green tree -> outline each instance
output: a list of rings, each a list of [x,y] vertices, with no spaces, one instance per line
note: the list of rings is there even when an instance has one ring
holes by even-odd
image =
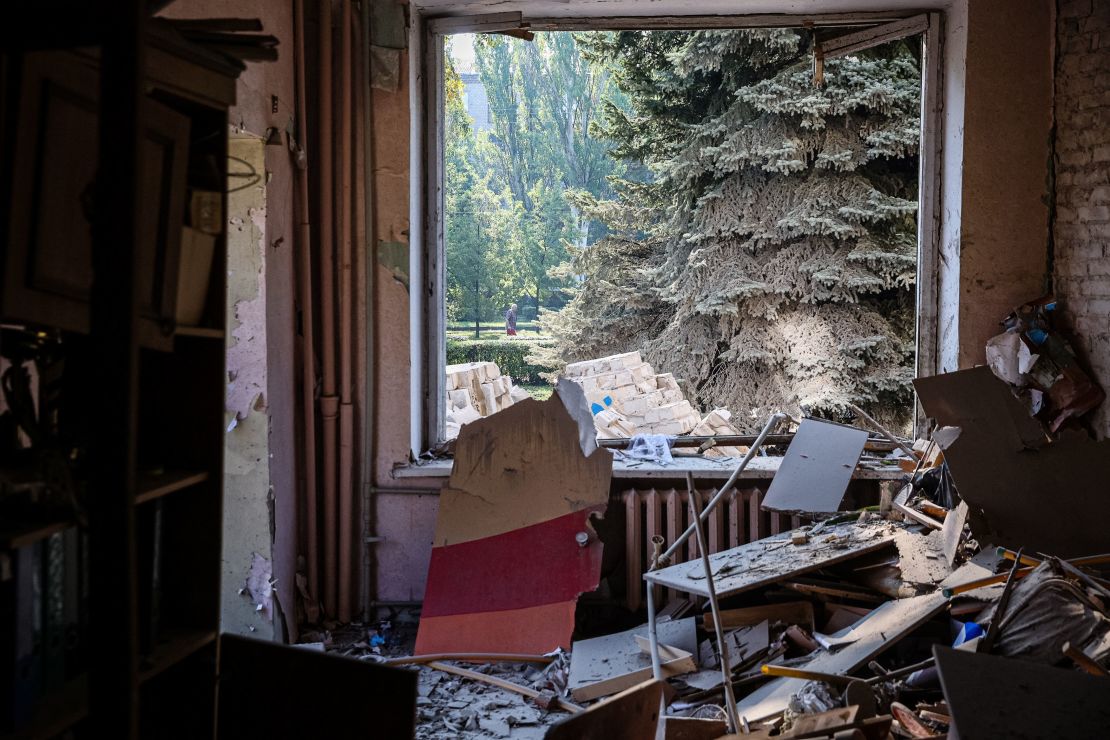
[[[852,401],[891,421],[907,421],[912,397],[916,253],[916,157],[918,138],[919,62],[909,45],[898,44],[826,63],[824,86],[812,85],[806,35],[791,29],[750,31],[628,32],[599,35],[589,45],[590,58],[607,65],[632,107],[608,104],[596,132],[610,141],[613,155],[647,168],[617,183],[615,199],[582,199],[581,206],[608,226],[610,234],[589,249],[577,250],[562,272],[583,277],[572,301],[559,313],[546,313],[540,322],[557,340],[556,348],[534,359],[556,365],[603,354],[639,349],[658,367],[688,381],[687,395],[700,404],[729,406],[739,423],[756,427],[772,410],[800,408],[836,416]]]
[[[446,64],[445,177],[446,287],[449,317],[474,322],[476,339],[480,333],[480,321],[495,319],[504,306],[524,290],[524,280],[520,270],[513,270],[512,265],[523,260],[519,230],[520,212],[507,192],[497,192],[491,182],[492,172],[479,173],[475,167],[477,147],[471,122],[462,102],[462,83],[448,59]]]
[[[574,33],[542,33],[532,43],[498,36],[481,37],[476,44],[476,64],[490,102],[492,131],[488,137],[476,139],[474,153],[498,183],[503,183],[525,216],[520,225],[524,261],[516,266],[525,278],[526,290],[538,312],[541,305],[560,307],[572,282],[565,275],[551,275],[551,269],[567,260],[567,242],[584,246],[604,232],[577,206],[576,193],[596,197],[612,197],[608,178],[621,168],[607,153],[608,144],[590,133],[605,100],[621,97],[604,66],[594,64],[584,57]]]

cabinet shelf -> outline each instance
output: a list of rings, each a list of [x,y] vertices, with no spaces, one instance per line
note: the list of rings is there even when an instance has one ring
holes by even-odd
[[[141,684],[152,679],[165,670],[185,659],[216,640],[217,630],[184,629],[166,630],[167,637],[148,655],[140,658],[139,684]]]
[[[67,682],[54,691],[44,695],[37,700],[33,716],[27,725],[12,733],[0,735],[0,740],[44,740],[55,737],[85,718],[88,712],[88,682],[86,676],[81,676]]]
[[[76,523],[70,518],[49,519],[32,522],[21,522],[6,524],[0,531],[0,549],[15,549],[28,546],[62,531]]]
[[[175,331],[175,335],[188,337],[218,339],[222,339],[226,336],[224,330],[215,328],[194,326],[178,326]]]
[[[210,476],[208,471],[172,471],[161,474],[143,474],[139,476],[135,504],[142,504],[166,495],[198,484],[208,480]]]

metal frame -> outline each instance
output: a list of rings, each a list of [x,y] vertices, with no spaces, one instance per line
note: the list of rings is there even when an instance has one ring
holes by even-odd
[[[706,28],[825,27],[874,26],[823,42],[828,58],[922,32],[924,40],[919,188],[916,371],[919,378],[937,373],[939,312],[937,282],[940,243],[943,50],[942,12],[892,11],[818,14],[680,15],[560,18],[527,18],[518,12],[436,17],[414,12],[409,46],[416,60],[410,78],[414,142],[421,142],[411,161],[410,221],[414,226],[410,260],[412,313],[410,358],[413,366],[411,448],[414,455],[441,442],[444,434],[445,356],[444,351],[446,331],[442,168],[443,146],[443,64],[444,40],[447,35],[526,29],[532,31],[635,30],[676,30]]]

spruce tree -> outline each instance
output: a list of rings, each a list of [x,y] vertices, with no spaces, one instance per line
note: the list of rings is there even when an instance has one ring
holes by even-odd
[[[889,422],[905,424],[911,411],[915,316],[917,156],[919,132],[919,61],[909,44],[900,43],[826,63],[823,86],[813,85],[806,33],[789,29],[679,32],[624,32],[597,36],[587,47],[594,62],[607,64],[631,108],[610,104],[594,134],[611,142],[611,153],[647,175],[615,182],[616,198],[602,201],[579,195],[579,205],[608,227],[608,236],[589,248],[577,250],[561,272],[579,277],[575,297],[562,311],[545,313],[541,321],[556,343],[533,359],[555,365],[638,348],[659,369],[686,381],[687,397],[703,407],[728,406],[739,424],[754,429],[774,410],[807,410],[835,418],[854,402]]]

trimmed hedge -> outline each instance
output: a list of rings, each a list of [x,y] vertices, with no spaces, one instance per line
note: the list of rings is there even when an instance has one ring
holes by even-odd
[[[466,341],[451,339],[447,340],[446,359],[448,365],[484,361],[495,362],[503,374],[511,377],[515,383],[541,383],[545,382],[540,373],[551,373],[552,368],[530,364],[525,359],[527,355],[538,342],[519,339],[495,339],[471,340]]]

